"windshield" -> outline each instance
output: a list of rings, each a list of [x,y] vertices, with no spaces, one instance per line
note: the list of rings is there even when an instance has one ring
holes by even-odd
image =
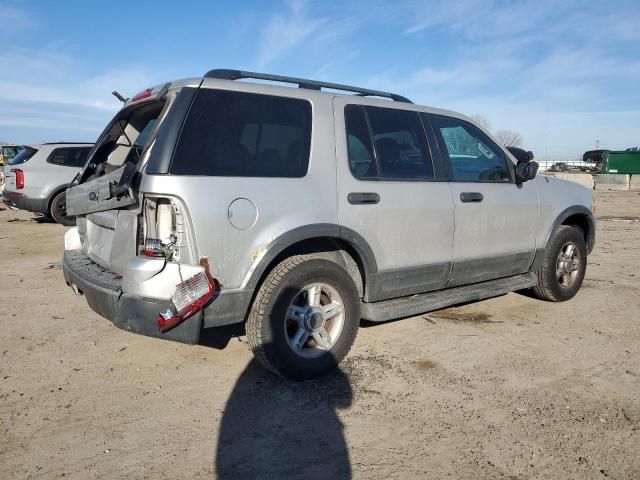
[[[8,163],[10,165],[16,165],[24,163],[32,157],[37,151],[35,148],[26,146],[28,147],[22,147],[23,149],[16,154]]]

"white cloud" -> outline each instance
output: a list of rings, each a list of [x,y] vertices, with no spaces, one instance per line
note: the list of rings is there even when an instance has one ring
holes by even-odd
[[[284,2],[286,6],[286,13],[273,14],[262,29],[258,39],[258,52],[256,62],[256,67],[261,70],[275,62],[283,59],[295,52],[300,59],[310,54],[311,49],[315,52],[320,50],[327,56],[332,52],[339,53],[332,49],[338,41],[354,31],[361,25],[362,21],[354,17],[342,14],[330,14],[313,7],[319,5],[303,0],[288,0]],[[337,55],[345,55],[344,51]]]
[[[322,19],[312,20],[305,16],[305,2],[302,0],[291,0],[287,2],[288,11],[285,15],[279,14],[275,14],[269,19],[260,36],[260,46],[258,54],[257,63],[258,68],[262,69],[273,61],[286,55],[303,41],[320,28],[324,21]]]
[[[0,31],[3,35],[10,35],[22,29],[28,28],[33,25],[33,21],[26,11],[9,5],[0,5],[0,25],[2,25],[2,29]]]
[[[92,75],[78,75],[88,69],[85,64],[62,52],[46,47],[42,50],[10,49],[0,53],[0,64],[11,67],[4,69],[0,82],[0,125],[3,137],[8,136],[5,132],[19,132],[18,137],[10,140],[20,142],[29,142],[47,140],[50,133],[58,135],[57,130],[65,130],[65,140],[75,140],[74,135],[80,136],[82,141],[88,138],[87,132],[93,132],[96,136],[121,105],[110,93],[116,89],[127,97],[152,84],[149,75],[138,69],[112,69]]]

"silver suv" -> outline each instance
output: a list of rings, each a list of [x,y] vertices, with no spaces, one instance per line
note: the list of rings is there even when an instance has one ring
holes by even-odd
[[[198,342],[201,329],[244,321],[249,346],[268,370],[292,379],[312,378],[330,371],[348,354],[362,318],[376,322],[406,317],[448,306],[530,288],[537,297],[552,301],[570,300],[580,287],[595,237],[591,191],[577,184],[535,174],[538,166],[526,155],[519,161],[469,118],[453,112],[415,105],[401,95],[295,78],[229,70],[212,70],[202,78],[181,80],[146,89],[127,101],[100,137],[83,172],[67,192],[67,209],[78,218],[78,226],[66,232],[63,275],[75,292],[84,294],[91,308],[120,327],[138,333],[190,343]],[[272,84],[268,81],[292,84],[300,88]]]
[[[5,203],[17,208],[48,215],[57,222],[67,226],[75,225],[75,219],[67,214],[65,200],[67,188],[85,162],[93,144],[85,143],[49,143],[40,145],[26,146],[4,166],[5,185],[2,194]]]

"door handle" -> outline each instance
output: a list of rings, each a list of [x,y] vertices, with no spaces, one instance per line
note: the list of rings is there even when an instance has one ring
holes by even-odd
[[[366,205],[371,204],[378,204],[380,200],[380,194],[373,192],[353,192],[348,194],[348,199],[349,203],[354,205],[357,204],[362,204]]]
[[[483,201],[483,197],[482,193],[478,192],[462,192],[460,195],[460,200],[465,203],[472,202],[478,203]]]

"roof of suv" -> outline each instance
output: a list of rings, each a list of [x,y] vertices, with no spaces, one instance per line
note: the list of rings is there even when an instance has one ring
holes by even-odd
[[[398,102],[409,103],[414,103],[406,97],[393,93],[340,84],[332,83],[294,77],[284,76],[238,70],[220,69],[214,69],[207,72],[203,78],[211,78],[228,80],[251,79],[271,81],[284,83],[297,84],[298,88],[302,88],[314,90],[328,89],[355,93],[360,96],[370,96],[388,98]]]
[[[93,142],[47,142],[42,144],[40,145],[93,145]]]
[[[79,142],[48,142],[39,144],[24,145],[26,146],[39,149],[43,147],[53,148],[60,147],[91,147],[95,144],[92,142],[85,142],[87,143]]]

